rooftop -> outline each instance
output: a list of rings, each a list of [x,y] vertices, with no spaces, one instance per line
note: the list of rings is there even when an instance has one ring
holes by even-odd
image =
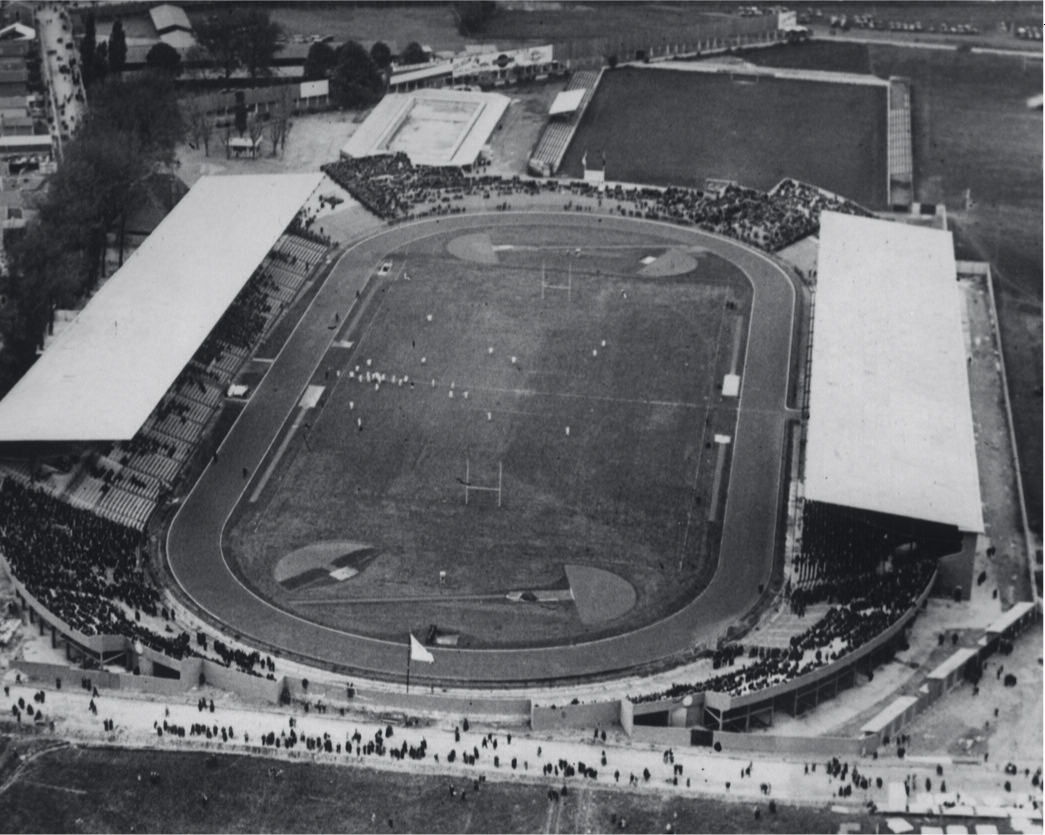
[[[250,175],[201,178],[118,272],[111,277],[64,332],[49,347],[0,404],[0,441],[81,441],[129,439],[134,436],[319,183],[321,173],[283,175]]]
[[[822,215],[814,320],[805,493],[812,500],[954,525],[965,531],[984,531],[960,303],[951,233],[825,211]]]

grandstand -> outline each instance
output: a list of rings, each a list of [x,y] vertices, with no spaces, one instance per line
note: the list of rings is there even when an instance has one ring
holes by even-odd
[[[119,271],[113,276],[0,403],[0,441],[112,441],[132,438],[215,326],[319,183],[321,175],[203,177]]]
[[[39,612],[77,653],[97,664],[129,652],[129,641],[148,649],[155,663],[166,666],[190,653],[185,633],[175,639],[142,624],[141,617],[159,618],[159,595],[138,566],[142,532],[157,505],[168,498],[182,469],[197,451],[223,402],[224,393],[236,372],[293,301],[328,250],[325,244],[294,228],[301,207],[318,185],[321,174],[202,178],[127,263],[102,288],[0,404],[0,565],[12,575],[17,593]]]
[[[539,176],[553,176],[558,169],[574,134],[597,88],[602,75],[601,71],[580,71],[573,74],[565,91],[559,97],[569,102],[572,107],[557,114],[554,105],[549,119],[543,130],[528,164],[529,171]],[[585,91],[577,104],[573,104],[572,97],[562,98],[568,94],[581,90]]]
[[[887,561],[941,558],[941,583],[969,595],[976,538],[984,530],[953,244],[950,233],[824,211],[822,215],[813,334],[800,561],[797,585],[808,590],[802,604],[841,594],[837,584],[875,572]]]
[[[888,145],[887,152],[889,177],[888,192],[888,202],[890,206],[903,207],[909,206],[913,199],[913,161],[911,127],[911,87],[909,78],[893,77],[889,79],[888,130]]]

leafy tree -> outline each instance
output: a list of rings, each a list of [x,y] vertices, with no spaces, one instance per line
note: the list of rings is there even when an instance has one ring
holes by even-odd
[[[162,164],[173,164],[175,146],[184,138],[186,127],[174,93],[174,82],[169,76],[157,73],[142,73],[123,79],[112,79],[95,90],[82,132],[86,134],[100,134],[119,133],[131,136],[140,153]]]
[[[330,96],[339,107],[365,107],[377,101],[381,96],[384,84],[383,77],[367,51],[357,42],[349,41],[339,47],[336,51],[337,62],[330,83]]]
[[[197,20],[194,29],[197,41],[207,52],[215,63],[223,72],[227,80],[240,65],[241,49],[240,45],[242,10],[228,8]]]
[[[488,21],[496,11],[496,3],[491,0],[466,0],[466,2],[456,2],[451,5],[458,19],[458,30],[460,34],[467,36],[478,34],[484,30]]]
[[[251,79],[270,74],[274,55],[281,48],[280,41],[282,30],[278,24],[270,20],[269,12],[261,8],[254,7],[243,11],[238,16],[238,47],[239,61],[246,69]]]
[[[390,66],[392,62],[392,55],[391,50],[385,42],[378,41],[373,44],[370,51],[370,56],[378,67],[382,70],[387,70]]]
[[[127,50],[126,39],[121,20],[117,19],[114,23],[109,41],[108,52],[108,63],[109,71],[114,74],[120,74],[123,70],[126,64]]]
[[[400,56],[400,64],[407,65],[418,64],[427,62],[428,57],[423,48],[418,42],[414,41],[408,44]]]
[[[146,56],[146,64],[150,69],[167,73],[172,77],[178,76],[181,71],[181,57],[177,49],[164,42],[159,42],[150,49]]]
[[[91,13],[87,13],[84,24],[85,30],[80,46],[80,61],[84,86],[90,86],[94,79],[94,74],[97,45],[95,16]]]
[[[107,77],[109,72],[108,49],[108,43],[103,40],[96,48],[92,73],[94,82],[104,81]]]
[[[337,57],[334,50],[327,42],[316,42],[311,45],[304,64],[304,80],[313,80],[327,78],[337,64]]]
[[[237,132],[241,138],[247,129],[247,110],[244,96],[242,92],[237,92],[234,110],[234,125]]]

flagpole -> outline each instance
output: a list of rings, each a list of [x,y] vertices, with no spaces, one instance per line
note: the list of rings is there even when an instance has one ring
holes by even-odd
[[[409,694],[411,661],[412,655],[412,645],[408,638],[407,650],[408,648],[408,654],[406,674],[406,693]]]

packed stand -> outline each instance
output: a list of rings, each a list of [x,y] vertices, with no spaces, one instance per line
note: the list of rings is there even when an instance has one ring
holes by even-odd
[[[867,584],[875,582],[887,560],[917,557],[934,560],[961,549],[961,538],[956,528],[936,523],[868,511],[863,511],[807,500],[803,506],[800,550],[795,556],[790,600],[792,610],[801,616],[808,606],[823,602],[838,603],[858,597]]]
[[[160,615],[159,594],[137,563],[137,552],[142,540],[139,532],[68,504],[43,492],[6,479],[0,485],[0,516],[5,522],[0,528],[0,547],[13,572],[27,591],[70,627],[85,635],[114,634],[130,637],[176,660],[190,654],[188,636],[167,637],[140,625],[141,612],[155,617]],[[134,620],[128,614],[128,610],[134,610]]]
[[[790,179],[784,180],[768,193],[731,184],[719,189],[704,191],[677,187],[657,188],[620,186],[605,188],[600,184],[501,177],[493,175],[467,176],[461,168],[414,166],[402,152],[396,154],[343,160],[323,166],[323,171],[378,217],[391,222],[455,213],[464,210],[452,204],[466,196],[480,196],[486,199],[535,195],[545,191],[567,192],[575,195],[618,201],[616,210],[623,216],[666,221],[696,227],[729,237],[773,253],[819,230],[820,212],[831,211],[870,217],[872,213],[857,204],[813,186]],[[511,208],[506,201],[495,208]]]
[[[678,698],[688,694],[704,692],[719,692],[737,696],[766,689],[789,681],[842,658],[880,635],[914,605],[919,595],[926,589],[935,571],[935,560],[911,559],[895,565],[889,570],[863,580],[850,598],[831,607],[825,615],[808,629],[790,639],[790,648],[751,647],[748,651],[750,663],[698,683],[674,685],[666,690],[630,698],[635,703]],[[722,653],[719,665],[733,665],[740,654],[739,648],[731,653]]]

